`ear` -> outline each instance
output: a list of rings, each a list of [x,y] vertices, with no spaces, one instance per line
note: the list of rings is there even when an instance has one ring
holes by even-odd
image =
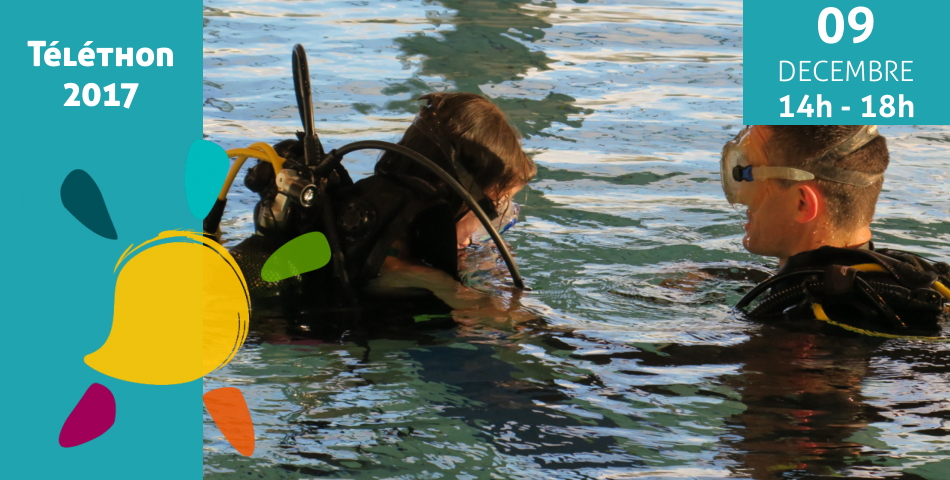
[[[823,196],[817,187],[813,182],[804,182],[797,185],[798,197],[798,201],[796,211],[795,220],[800,223],[808,223],[814,220],[818,217],[824,203]]]

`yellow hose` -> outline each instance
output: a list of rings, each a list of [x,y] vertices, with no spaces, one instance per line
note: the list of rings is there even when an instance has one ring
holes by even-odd
[[[850,267],[859,271],[868,272],[888,272],[885,268],[877,264],[861,264]],[[934,284],[934,288],[947,299],[950,299],[950,288],[949,288],[937,280]]]
[[[236,176],[245,162],[249,158],[253,158],[268,162],[272,165],[276,176],[282,170],[285,159],[277,154],[273,147],[266,143],[262,142],[258,142],[251,145],[247,148],[240,148],[228,150],[226,153],[229,157],[235,157],[235,161],[230,168],[221,191],[219,192],[218,200],[225,200]]]
[[[869,263],[867,264],[862,264],[856,265],[849,267],[856,270],[864,272],[881,272],[888,273],[888,271],[882,266],[878,264]]]
[[[945,297],[945,298],[950,299],[950,288],[949,288],[937,280],[935,283],[934,281],[934,288]]]
[[[903,336],[899,335],[888,334],[862,329],[849,325],[836,322],[830,319],[820,304],[816,303],[811,306],[816,318],[829,324],[854,332],[874,337],[933,342],[950,342],[950,338],[944,337]]]
[[[282,170],[282,166],[285,160],[284,158],[280,157],[270,144],[263,142],[257,142],[249,146],[249,148],[263,151],[269,155],[276,175]]]
[[[230,189],[237,174],[249,156],[243,155],[236,155],[235,161],[230,168],[222,188],[218,196],[218,200],[225,200]],[[227,151],[228,155],[231,156],[231,151]]]

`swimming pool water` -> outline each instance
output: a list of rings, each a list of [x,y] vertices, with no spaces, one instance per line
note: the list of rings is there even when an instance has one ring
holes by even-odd
[[[413,99],[429,91],[460,90],[486,94],[499,104],[525,136],[525,147],[539,165],[538,178],[515,199],[522,203],[522,221],[506,235],[532,290],[520,302],[545,316],[546,324],[511,325],[486,319],[464,319],[457,327],[347,333],[335,336],[291,337],[279,319],[258,323],[233,363],[205,378],[205,389],[239,385],[249,402],[257,434],[257,450],[251,459],[237,455],[205,414],[205,473],[208,478],[725,478],[815,478],[833,476],[950,479],[950,375],[946,345],[836,337],[750,323],[730,310],[749,284],[748,272],[770,272],[775,264],[741,249],[742,221],[723,199],[718,178],[719,149],[742,127],[742,1],[641,1],[411,0],[393,1],[204,1],[204,92],[206,137],[228,148],[292,137],[299,126],[291,80],[291,45],[304,43],[310,59],[318,132],[326,148],[366,139],[397,141],[419,106]],[[893,158],[873,228],[876,242],[950,260],[950,126],[883,127]],[[252,233],[251,212],[256,196],[236,182],[222,228],[229,246]],[[465,261],[483,269],[467,279],[471,286],[509,298],[503,266],[487,251],[473,251]],[[371,172],[376,157],[354,153],[345,163],[355,178]],[[698,271],[713,272],[716,281],[695,281]]]

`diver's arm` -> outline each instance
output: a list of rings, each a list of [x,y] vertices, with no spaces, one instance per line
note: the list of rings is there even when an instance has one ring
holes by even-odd
[[[501,299],[493,297],[464,286],[446,273],[440,270],[391,257],[387,257],[381,270],[379,277],[370,283],[370,289],[425,288],[454,310],[455,315],[469,315],[506,320],[520,321],[536,318],[537,316],[515,306],[506,309]]]

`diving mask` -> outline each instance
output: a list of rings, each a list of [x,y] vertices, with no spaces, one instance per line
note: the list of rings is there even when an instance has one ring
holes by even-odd
[[[520,212],[520,204],[509,201],[501,205],[497,209],[498,215],[492,220],[492,224],[499,234],[504,233],[517,223]],[[484,225],[479,225],[470,238],[472,244],[480,244],[485,243],[492,239]]]
[[[732,204],[741,204],[748,205],[752,181],[770,178],[794,181],[806,181],[818,178],[834,182],[858,186],[868,186],[881,178],[883,174],[874,174],[840,169],[835,166],[836,161],[858,150],[878,136],[877,126],[870,125],[861,127],[855,134],[798,168],[775,166],[751,166],[746,152],[750,142],[752,127],[748,126],[724,146],[720,163],[722,187],[728,201]]]

